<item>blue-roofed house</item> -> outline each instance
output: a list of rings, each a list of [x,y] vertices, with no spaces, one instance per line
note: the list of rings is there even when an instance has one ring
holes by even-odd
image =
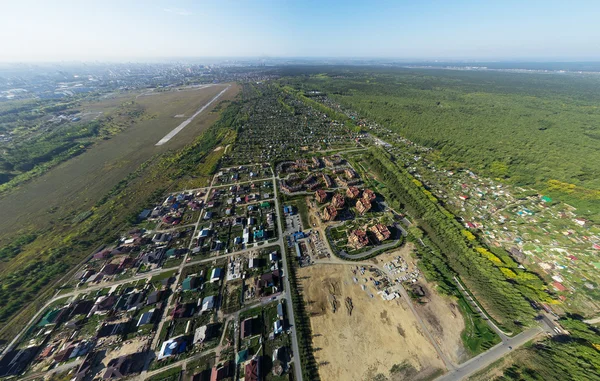
[[[170,339],[164,342],[163,343],[159,352],[158,359],[159,360],[182,353],[185,351],[187,343],[183,335],[175,338]]]
[[[138,321],[137,326],[138,327],[142,325],[148,324],[152,323],[152,320],[154,316],[155,309],[152,309],[146,312],[141,315]]]
[[[274,333],[275,335],[279,334],[283,332],[283,325],[281,320],[276,320],[274,323]]]
[[[214,268],[212,271],[211,275],[210,280],[211,283],[216,282],[220,280],[222,276],[222,271],[224,271],[220,268]]]
[[[210,236],[211,232],[211,230],[207,228],[205,228],[201,230],[198,236],[198,238],[205,238]]]

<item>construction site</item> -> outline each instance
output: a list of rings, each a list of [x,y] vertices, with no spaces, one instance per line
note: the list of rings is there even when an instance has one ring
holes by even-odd
[[[302,281],[303,296],[308,308],[313,336],[313,345],[321,379],[326,380],[371,380],[381,373],[389,379],[392,373],[401,378],[401,371],[397,374],[391,370],[401,368],[410,373],[412,379],[425,379],[440,372],[445,367],[435,349],[423,333],[414,315],[403,298],[387,300],[377,295],[377,291],[372,284],[358,284],[355,280],[356,265],[348,264],[318,264],[299,269],[299,277]]]

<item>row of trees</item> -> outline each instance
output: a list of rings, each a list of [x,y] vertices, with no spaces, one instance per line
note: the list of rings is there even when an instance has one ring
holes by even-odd
[[[410,214],[416,218],[431,240],[440,250],[439,255],[428,257],[424,256],[424,265],[442,274],[441,288],[448,287],[449,277],[452,273],[458,274],[478,298],[482,301],[489,312],[504,327],[511,330],[516,329],[518,325],[531,320],[533,311],[529,301],[552,301],[542,280],[535,274],[520,268],[504,250],[494,249],[490,251],[473,236],[467,236],[461,232],[462,227],[453,214],[434,201],[425,188],[402,167],[397,165],[391,156],[381,149],[372,148],[364,157],[369,167],[388,186],[390,199],[397,204],[401,204]]]
[[[304,380],[320,380],[317,361],[314,356],[312,341],[312,333],[309,316],[306,310],[306,306],[300,293],[299,289],[301,286],[297,278],[297,269],[298,263],[295,257],[287,247],[285,255],[288,256],[289,271],[288,276],[290,283],[291,290],[289,290],[293,306],[295,318],[296,336],[297,336],[300,353],[295,355],[299,356],[300,362],[295,366],[301,366],[302,372],[302,376]]]

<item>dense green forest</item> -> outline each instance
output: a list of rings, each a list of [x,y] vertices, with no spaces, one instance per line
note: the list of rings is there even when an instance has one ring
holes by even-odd
[[[486,175],[520,185],[529,185],[579,207],[579,213],[600,221],[600,91],[600,79],[592,76],[526,74],[437,70],[373,69],[316,68],[311,71],[310,68],[299,71],[290,68],[283,73],[291,75],[282,80],[282,84],[306,91],[318,89],[342,105],[401,134],[414,142],[436,149],[445,165],[452,167],[466,167]]]

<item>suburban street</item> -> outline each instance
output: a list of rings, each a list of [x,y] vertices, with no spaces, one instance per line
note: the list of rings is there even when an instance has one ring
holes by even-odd
[[[282,223],[283,219],[281,217],[282,210],[279,204],[276,179],[275,177],[272,178],[275,197],[275,206],[277,217],[278,234],[279,236],[278,243],[280,247],[284,270],[284,274],[283,278],[284,282],[284,289],[288,291],[291,290],[288,274],[289,274],[289,266],[287,260],[286,249],[284,245]],[[300,353],[298,344],[293,306],[291,299],[291,296],[286,298],[286,304],[288,315],[288,320],[291,327],[291,336],[294,364],[295,380],[302,381],[301,365],[299,355]]]

